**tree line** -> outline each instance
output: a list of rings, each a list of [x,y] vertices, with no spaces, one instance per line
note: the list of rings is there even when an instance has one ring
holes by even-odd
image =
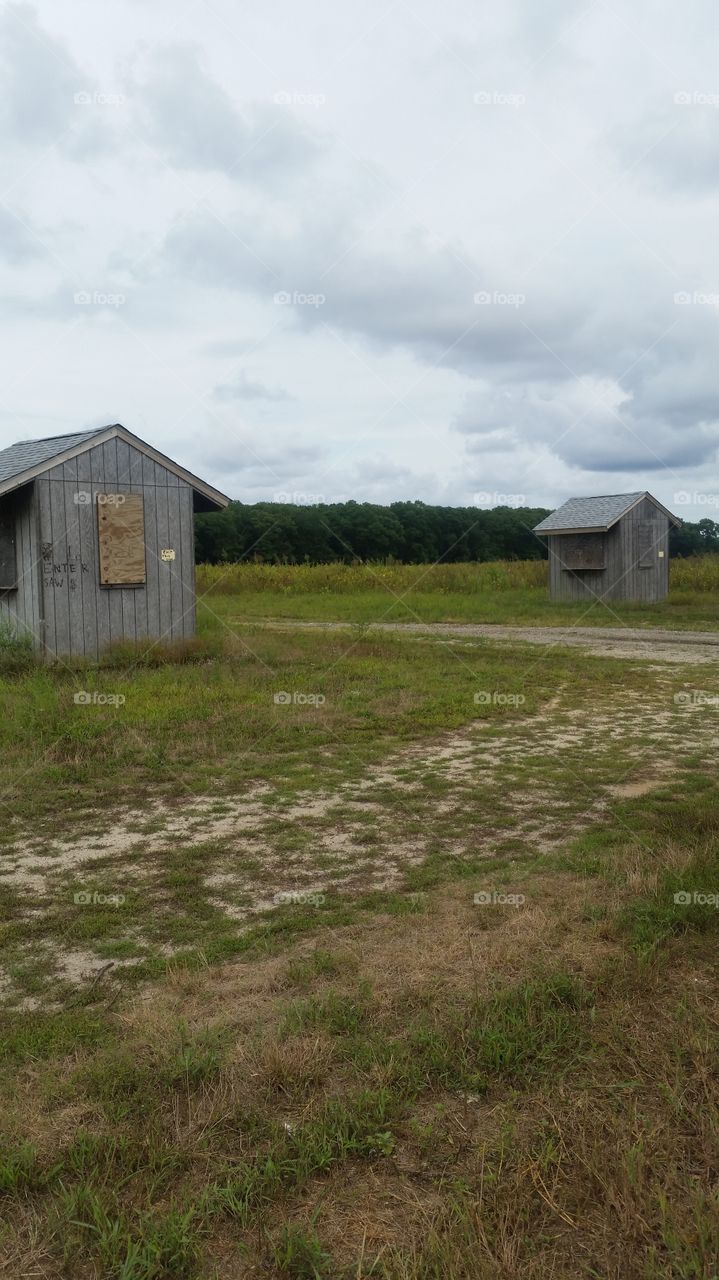
[[[499,507],[488,509],[428,505],[420,501],[395,502],[388,506],[352,501],[334,504],[298,505],[264,502],[248,505],[234,500],[222,512],[196,517],[196,555],[199,563],[232,563],[247,559],[267,563],[320,563],[391,560],[402,563],[460,562],[543,559],[547,556],[546,543],[531,531],[549,512],[549,508]],[[671,532],[670,554],[683,556],[719,551],[719,523],[705,519]]]
[[[307,506],[272,503],[244,504],[232,501],[223,512],[196,518],[196,549],[199,563],[235,562],[245,558],[274,563],[319,563],[393,560],[403,563],[461,562],[506,559],[541,559],[547,554],[543,544],[530,530],[548,514],[547,509],[498,507],[491,510],[427,505],[422,502],[395,502],[388,506],[350,501],[343,503]]]

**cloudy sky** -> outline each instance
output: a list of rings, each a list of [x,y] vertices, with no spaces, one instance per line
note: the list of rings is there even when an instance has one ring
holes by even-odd
[[[689,519],[716,515],[719,430],[719,72],[715,69],[719,10],[713,0],[616,0],[616,4],[526,0],[480,5],[470,0],[316,0],[303,6],[289,0],[31,0],[0,6],[2,172],[0,178],[3,385],[0,444],[118,421],[243,501],[413,498],[460,504],[521,501],[551,507],[569,495],[647,489]]]

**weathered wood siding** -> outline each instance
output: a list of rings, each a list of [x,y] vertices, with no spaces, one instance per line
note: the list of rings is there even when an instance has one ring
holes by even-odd
[[[646,497],[605,534],[605,568],[601,570],[569,571],[564,566],[565,535],[552,535],[548,539],[551,598],[557,600],[621,600],[654,603],[667,597],[669,583],[669,521],[667,516]],[[597,535],[584,535],[593,539]]]
[[[39,555],[39,534],[37,522],[34,490],[32,485],[27,485],[0,500],[3,512],[15,521],[17,570],[17,586],[15,590],[0,593],[0,621],[20,633],[31,636],[35,647],[42,647],[42,627],[38,561]]]
[[[107,646],[121,640],[178,640],[195,633],[193,508],[192,486],[123,440],[114,438],[45,473],[35,481],[40,535],[41,570],[40,579],[45,628],[45,644],[48,654],[96,657]],[[139,586],[101,586],[96,493],[143,495],[146,556],[146,584]],[[174,550],[175,560],[162,560],[162,550]]]

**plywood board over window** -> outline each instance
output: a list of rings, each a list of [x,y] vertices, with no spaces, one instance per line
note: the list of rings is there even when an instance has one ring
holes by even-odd
[[[585,534],[567,535],[557,540],[559,545],[558,552],[564,569],[575,571],[588,570],[603,570],[606,566],[605,539],[603,533]]]
[[[146,583],[145,540],[143,495],[139,494],[97,494],[100,580],[101,586],[140,586]]]
[[[11,590],[17,587],[16,541],[15,534],[15,522],[14,517],[0,515],[0,590]]]

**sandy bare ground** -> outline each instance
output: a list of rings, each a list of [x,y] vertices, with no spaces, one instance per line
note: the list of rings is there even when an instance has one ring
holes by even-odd
[[[380,765],[368,764],[362,776],[329,787],[280,797],[269,784],[259,784],[240,795],[221,793],[170,803],[159,798],[135,811],[126,809],[98,814],[95,830],[56,838],[27,835],[2,854],[0,874],[21,893],[30,920],[43,916],[101,877],[103,892],[148,905],[152,920],[146,944],[170,953],[173,946],[162,939],[161,922],[165,904],[155,896],[158,871],[177,867],[194,845],[206,849],[205,896],[224,917],[244,929],[263,913],[289,901],[306,902],[327,893],[351,896],[402,888],[409,873],[429,856],[487,858],[550,854],[611,813],[618,802],[679,778],[689,742],[694,758],[714,759],[719,745],[719,704],[714,693],[696,700],[691,669],[655,666],[640,693],[612,686],[600,705],[573,708],[561,692],[544,712],[494,724],[485,720],[392,754]],[[55,942],[48,948],[57,978],[79,983],[103,965],[91,945],[79,952]],[[13,983],[0,966],[0,988],[12,1000]],[[675,662],[683,646],[670,646]]]
[[[700,664],[719,662],[719,632],[689,631],[637,628],[511,626],[495,624],[451,623],[384,623],[368,623],[368,629],[423,634],[439,638],[450,637],[478,638],[515,643],[519,641],[548,648],[556,646],[578,646],[595,655],[663,662]],[[266,620],[261,625],[281,629],[351,629],[351,623],[301,620]]]

